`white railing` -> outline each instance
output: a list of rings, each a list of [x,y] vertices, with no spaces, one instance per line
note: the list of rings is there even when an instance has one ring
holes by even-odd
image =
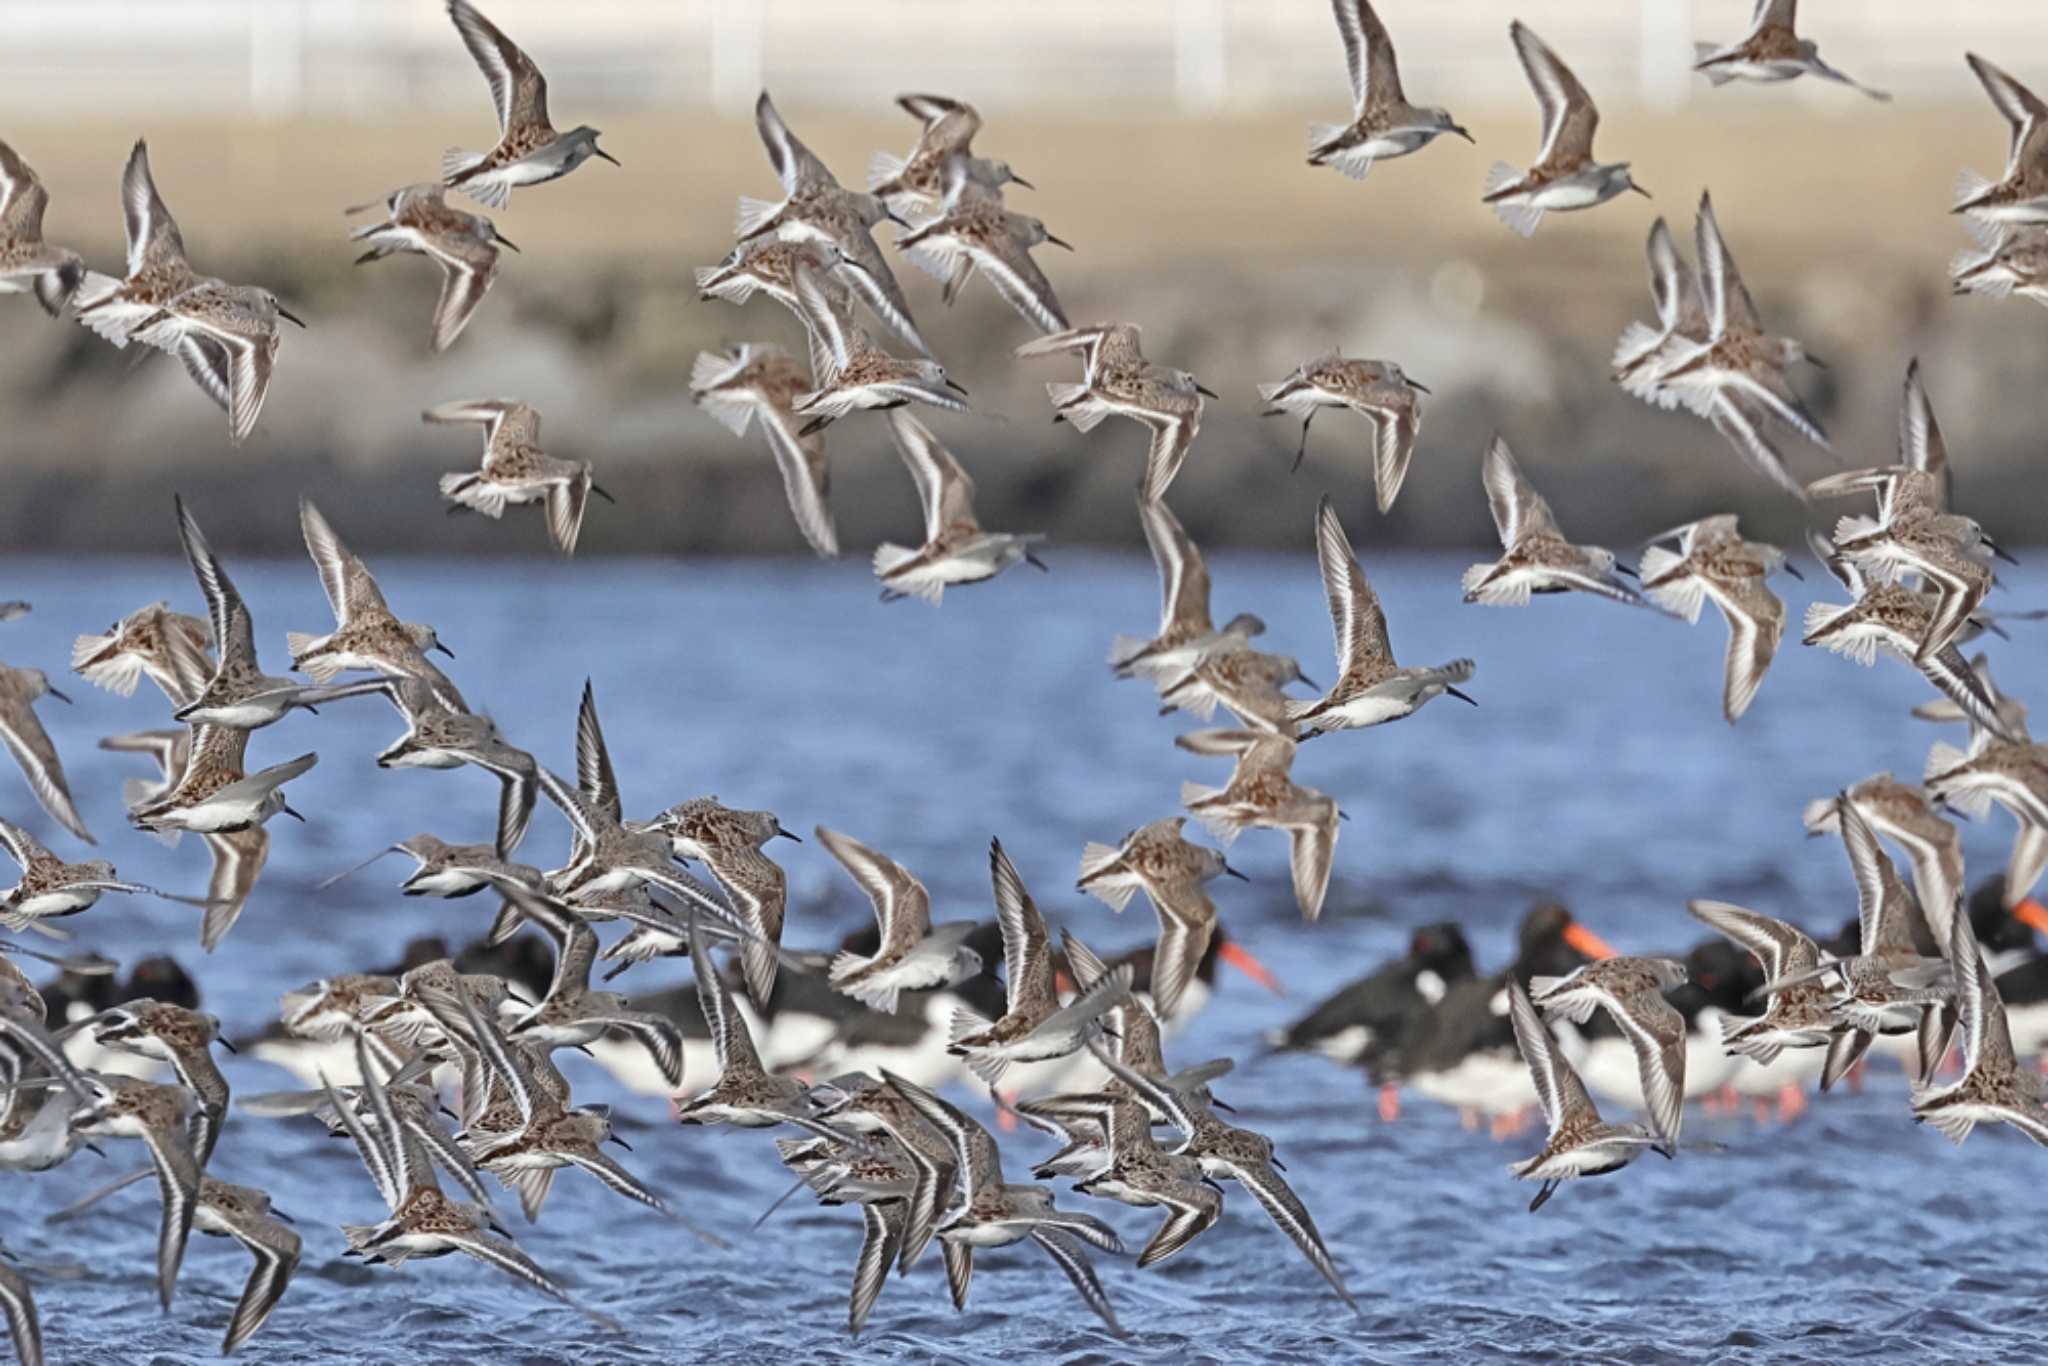
[[[561,111],[703,106],[742,111],[763,83],[813,104],[874,104],[907,87],[954,91],[990,107],[1067,105],[1077,114],[1143,103],[1193,110],[1248,109],[1341,101],[1343,71],[1331,16],[1319,0],[694,0],[486,0],[485,9],[547,69]],[[481,97],[480,83],[435,0],[6,0],[0,56],[0,119],[138,110],[358,117],[398,109],[465,107]],[[1676,105],[1698,96],[1703,83],[1688,70],[1693,39],[1733,40],[1746,27],[1748,0],[1439,0],[1381,0],[1412,96],[1449,105],[1520,98],[1523,80],[1504,35],[1509,18],[1522,17],[1555,46],[1606,103]],[[1833,63],[1910,101],[1979,99],[1961,56],[1979,50],[2048,89],[2048,0],[1839,0],[1807,5],[1803,25]],[[1804,90],[1797,98],[1826,98],[1843,92]]]

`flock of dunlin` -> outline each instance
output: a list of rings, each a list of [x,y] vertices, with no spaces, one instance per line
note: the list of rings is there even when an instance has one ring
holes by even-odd
[[[1111,1226],[1005,1174],[995,1136],[937,1089],[971,1073],[999,1110],[1061,1141],[1032,1177],[1165,1214],[1137,1265],[1166,1260],[1219,1220],[1227,1179],[1249,1193],[1347,1306],[1354,1299],[1267,1137],[1224,1120],[1227,1058],[1172,1070],[1161,1037],[1199,1008],[1219,960],[1264,973],[1223,931],[1205,885],[1234,869],[1172,815],[1081,851],[1076,887],[1120,911],[1141,891],[1158,917],[1156,946],[1114,962],[1047,922],[998,840],[989,849],[996,922],[939,921],[917,875],[849,834],[813,832],[873,904],[876,924],[827,955],[785,949],[780,820],[701,797],[628,819],[590,688],[576,717],[574,781],[556,775],[472,708],[429,654],[447,651],[431,627],[403,620],[318,508],[301,502],[301,529],[336,619],[331,632],[287,634],[293,678],[264,673],[249,607],[182,500],[175,521],[206,615],[151,603],[76,645],[73,671],[124,696],[149,678],[177,724],[101,742],[154,763],[124,794],[133,826],[169,840],[196,833],[212,859],[204,897],[123,881],[108,860],[67,863],[21,826],[0,820],[20,880],[0,898],[0,926],[49,934],[111,892],[193,904],[209,952],[236,924],[267,861],[271,821],[315,753],[250,769],[250,737],[291,713],[379,693],[405,723],[377,766],[482,769],[500,785],[492,840],[406,839],[405,895],[487,896],[499,912],[477,949],[328,977],[291,992],[258,1053],[299,1067],[309,1088],[241,1099],[244,1114],[312,1118],[353,1143],[382,1202],[342,1229],[347,1255],[386,1266],[463,1252],[614,1328],[522,1251],[495,1211],[487,1174],[537,1220],[558,1174],[571,1169],[715,1242],[607,1151],[609,1107],[576,1103],[555,1054],[578,1049],[672,1102],[682,1124],[784,1129],[779,1158],[821,1203],[858,1205],[864,1223],[847,1324],[857,1334],[886,1283],[937,1241],[955,1306],[966,1306],[977,1249],[1035,1242],[1112,1332],[1122,1330],[1089,1254],[1126,1250]],[[1534,1210],[1565,1181],[1676,1153],[1687,1098],[1841,1079],[1871,1047],[1897,1038],[1915,1081],[1911,1113],[1957,1141],[1995,1120],[2048,1144],[2048,1112],[2027,1058],[2048,1036],[1996,974],[2012,925],[2048,927],[2030,892],[2048,862],[2048,753],[1966,643],[2001,626],[1986,605],[1999,548],[1948,503],[1948,455],[1917,365],[1906,374],[1896,463],[1800,482],[1776,443],[1827,437],[1786,377],[1806,349],[1766,330],[1704,194],[1689,266],[1660,218],[1648,238],[1656,318],[1622,334],[1613,377],[1633,397],[1707,418],[1759,471],[1800,499],[1870,499],[1810,546],[1851,599],[1809,608],[1802,639],[1867,664],[1882,650],[1918,670],[1939,694],[1919,714],[1968,727],[1968,746],[1934,745],[1921,785],[1877,775],[1809,806],[1806,827],[1842,838],[1857,888],[1855,930],[1823,945],[1788,923],[1716,901],[1689,910],[1719,935],[1685,960],[1619,956],[1557,906],[1531,912],[1514,965],[1481,977],[1456,925],[1425,927],[1407,953],[1275,1036],[1275,1048],[1314,1049],[1475,1112],[1541,1107],[1548,1137],[1513,1175],[1541,1183]],[[866,191],[847,190],[761,95],[755,120],[784,197],[740,202],[733,253],[696,276],[706,299],[775,298],[805,324],[809,365],[764,342],[698,357],[691,391],[735,435],[759,422],[807,542],[837,555],[824,437],[830,423],[879,408],[921,497],[924,543],[874,551],[883,599],[941,596],[1037,558],[1038,536],[982,529],[968,472],[909,407],[962,412],[967,393],[932,356],[873,231],[885,222],[950,303],[978,272],[1038,333],[1016,355],[1078,360],[1080,376],[1047,384],[1056,420],[1084,433],[1118,415],[1149,432],[1136,509],[1163,583],[1157,632],[1112,644],[1113,672],[1152,683],[1164,711],[1237,721],[1178,737],[1190,755],[1231,761],[1221,786],[1184,785],[1185,810],[1224,843],[1250,828],[1285,832],[1301,915],[1321,913],[1344,812],[1289,775],[1306,739],[1402,720],[1444,694],[1472,704],[1473,661],[1398,665],[1385,614],[1329,497],[1313,528],[1338,670],[1319,697],[1289,697],[1300,663],[1253,648],[1264,623],[1247,613],[1215,626],[1204,559],[1165,501],[1215,392],[1143,354],[1135,324],[1073,324],[1031,251],[1067,244],[1004,200],[1023,177],[972,149],[982,121],[970,104],[926,94],[899,100],[921,129],[906,156],[877,155]],[[150,1163],[62,1212],[64,1219],[153,1174],[161,1197],[157,1292],[168,1311],[192,1230],[236,1239],[254,1259],[222,1351],[254,1336],[286,1295],[303,1243],[263,1191],[211,1176],[231,1097],[210,1050],[225,1039],[190,987],[136,974],[121,998],[110,959],[0,944],[0,1167],[41,1172],[105,1137],[140,1140]],[[138,141],[121,181],[129,260],[118,278],[41,239],[46,194],[25,162],[0,143],[0,285],[112,341],[175,353],[242,442],[256,425],[288,312],[270,291],[197,275]],[[1756,697],[1787,624],[1769,577],[1792,561],[1716,514],[1645,540],[1634,563],[1572,539],[1498,436],[1481,472],[1503,553],[1464,574],[1465,602],[1504,606],[1574,590],[1691,622],[1710,599],[1730,626],[1722,709],[1734,724]],[[452,345],[486,295],[508,242],[489,219],[449,207],[448,189],[493,208],[604,153],[593,128],[554,129],[539,67],[466,0],[446,0],[450,19],[492,88],[500,139],[488,153],[448,152],[439,178],[369,202],[362,261],[424,253],[443,269],[431,344]],[[1966,177],[1957,211],[1984,230],[1984,256],[1957,262],[1958,292],[2048,294],[2048,106],[1976,55],[1968,61],[2014,130],[2005,178]],[[1594,154],[1595,104],[1561,58],[1520,22],[1509,34],[1543,112],[1537,161],[1490,172],[1483,199],[1517,232],[1642,187]],[[482,398],[438,405],[424,419],[485,428],[482,464],[440,481],[452,511],[541,502],[553,544],[571,553],[596,484],[591,467],[548,456],[530,403]],[[1465,128],[1404,96],[1389,35],[1367,0],[1333,0],[1355,102],[1351,122],[1313,128],[1308,162],[1355,176]],[[1393,362],[1324,355],[1257,391],[1267,413],[1311,423],[1327,407],[1367,419],[1379,510],[1391,508],[1412,462],[1426,389]],[[33,704],[60,694],[40,670],[0,667],[0,730],[43,810],[77,839],[93,842]],[[1794,0],[1761,0],[1746,38],[1697,52],[1712,84],[1818,76],[1863,90],[1793,32]],[[1952,810],[1980,815],[1996,802],[2020,828],[2001,888],[1968,898]],[[593,984],[654,958],[689,957],[695,999],[631,998]],[[552,871],[515,860],[541,795],[567,819],[569,857]],[[16,1356],[42,1361],[41,1329],[27,1279],[0,1264]],[[162,1082],[78,1062],[81,1045],[168,1067]],[[12,959],[63,966],[49,1002]],[[1643,1124],[1603,1121],[1594,1092],[1644,1112]],[[799,1015],[828,1024],[799,1050],[778,1035]],[[1964,1072],[1937,1080],[1960,1025]]]

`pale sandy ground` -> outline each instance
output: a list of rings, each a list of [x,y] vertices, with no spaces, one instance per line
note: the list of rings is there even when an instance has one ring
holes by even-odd
[[[1478,138],[1381,166],[1364,185],[1301,164],[1306,112],[1238,119],[1079,122],[1009,114],[981,140],[1040,186],[1011,196],[1080,250],[1039,254],[1074,319],[1127,318],[1145,324],[1148,350],[1222,392],[1173,501],[1205,538],[1253,543],[1302,544],[1316,492],[1332,488],[1376,543],[1476,541],[1488,533],[1477,458],[1492,429],[1505,430],[1574,533],[1619,542],[1727,505],[1776,536],[1797,535],[1798,511],[1745,471],[1703,423],[1643,408],[1606,382],[1606,359],[1622,326],[1650,313],[1641,240],[1661,212],[1689,246],[1692,209],[1705,184],[1768,322],[1806,340],[1833,368],[1798,377],[1850,463],[1889,460],[1897,386],[1908,356],[1921,354],[1957,462],[1959,497],[2009,540],[2037,540],[2048,319],[2031,303],[1949,298],[1944,268],[1968,237],[1946,210],[1956,169],[1998,170],[2005,131],[1986,107],[1793,106],[1742,92],[1680,116],[1619,110],[1600,131],[1602,155],[1629,159],[1655,196],[1550,219],[1531,242],[1516,238],[1475,201],[1488,164],[1533,154],[1530,111],[1462,112]],[[786,550],[797,546],[764,453],[695,413],[684,384],[695,351],[726,339],[802,343],[796,324],[764,300],[743,311],[695,300],[688,271],[725,251],[735,196],[777,189],[749,122],[695,114],[608,119],[604,142],[626,165],[591,164],[564,182],[520,193],[498,223],[520,246],[468,333],[442,358],[424,347],[436,272],[418,259],[353,271],[342,206],[431,173],[442,146],[488,136],[483,118],[318,126],[200,122],[7,128],[52,190],[47,232],[109,265],[119,258],[118,173],[131,140],[146,130],[160,183],[201,270],[273,284],[314,326],[288,337],[262,424],[242,451],[226,448],[223,421],[167,360],[139,365],[16,300],[0,314],[0,418],[17,495],[0,503],[0,543],[19,548],[95,542],[111,533],[169,546],[161,504],[174,486],[211,500],[218,538],[253,546],[287,546],[296,487],[356,504],[366,544],[522,550],[542,544],[536,516],[502,527],[460,527],[440,517],[432,478],[474,456],[466,437],[417,426],[418,409],[446,398],[502,393],[541,404],[559,453],[592,460],[623,505],[594,510],[586,550]],[[1086,438],[1049,426],[1040,384],[1065,368],[1007,359],[1029,327],[983,292],[945,311],[933,283],[905,264],[898,271],[928,334],[983,416],[935,423],[978,476],[988,523],[1050,530],[1059,541],[1135,541],[1128,501],[1143,436],[1115,425]],[[1361,422],[1321,418],[1303,472],[1288,479],[1294,432],[1257,419],[1253,385],[1330,346],[1398,359],[1435,390],[1410,484],[1390,518],[1370,514]],[[836,501],[849,551],[914,530],[912,495],[872,418],[834,433]],[[791,109],[788,119],[848,183],[860,180],[870,152],[908,146],[910,122]],[[1794,467],[1809,478],[1831,467],[1827,454],[1788,440]]]

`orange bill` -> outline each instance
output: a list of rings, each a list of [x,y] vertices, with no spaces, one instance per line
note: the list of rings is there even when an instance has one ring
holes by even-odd
[[[1234,940],[1225,940],[1218,948],[1218,957],[1272,992],[1277,995],[1285,995],[1284,988],[1277,977],[1253,955]]]
[[[1605,960],[1619,956],[1618,951],[1581,923],[1574,921],[1567,925],[1563,932],[1563,938],[1570,947],[1595,960]]]
[[[2012,907],[2011,913],[2014,917],[2035,930],[2048,934],[2048,906],[2044,906],[2040,901],[2029,898]]]

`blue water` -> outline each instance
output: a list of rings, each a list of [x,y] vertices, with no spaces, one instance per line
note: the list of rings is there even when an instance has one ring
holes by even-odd
[[[1420,1100],[1383,1125],[1360,1079],[1317,1059],[1279,1058],[1246,1067],[1219,1088],[1277,1147],[1367,1312],[1354,1320],[1235,1187],[1223,1223],[1155,1272],[1097,1259],[1130,1338],[1102,1335],[1052,1265],[1030,1247],[983,1255],[969,1313],[952,1312],[936,1256],[887,1288],[857,1346],[842,1331],[858,1219],[793,1203],[754,1236],[745,1229],[785,1182],[766,1134],[676,1129],[658,1099],[628,1095],[588,1060],[562,1054],[580,1099],[618,1101],[632,1169],[735,1243],[718,1252],[572,1174],[520,1242],[582,1297],[632,1325],[615,1338],[462,1258],[368,1271],[342,1259],[337,1224],[381,1213],[354,1154],[305,1125],[235,1117],[215,1158],[218,1175],[267,1187],[307,1238],[299,1279],[245,1356],[262,1361],[1018,1360],[1861,1360],[2020,1359],[2048,1351],[2048,1312],[2031,1275],[2042,1155],[2004,1132],[1981,1132],[1959,1151],[1910,1123],[1895,1071],[1781,1129],[1691,1112],[1686,1133],[1727,1145],[1570,1188],[1536,1217],[1503,1166],[1533,1142],[1497,1143]],[[1120,918],[1070,890],[1080,846],[1172,812],[1181,780],[1221,781],[1223,766],[1178,752],[1143,685],[1113,682],[1102,663],[1112,632],[1150,633],[1158,592],[1148,561],[1070,552],[928,607],[880,604],[858,563],[382,562],[377,569],[401,615],[438,624],[467,697],[556,771],[572,772],[573,712],[586,674],[593,680],[629,809],[643,813],[700,792],[880,845],[928,882],[938,917],[988,916],[986,841],[1000,834],[1048,915],[1115,951],[1150,937],[1143,903]],[[1284,840],[1255,831],[1231,855],[1255,882],[1215,888],[1226,925],[1286,981],[1284,999],[1224,971],[1214,1003],[1169,1050],[1180,1061],[1256,1051],[1261,1035],[1399,949],[1414,924],[1461,919],[1487,969],[1505,960],[1514,921],[1538,894],[1555,894],[1623,950],[1681,949],[1699,937],[1682,902],[1711,895],[1831,930],[1855,909],[1840,847],[1803,837],[1801,805],[1881,769],[1915,776],[1938,729],[1906,717],[1925,689],[1894,660],[1867,671],[1787,641],[1750,714],[1733,730],[1719,716],[1724,628],[1710,611],[1695,628],[1589,599],[1502,612],[1458,605],[1456,558],[1369,561],[1404,661],[1476,658],[1475,709],[1444,700],[1404,723],[1307,746],[1295,774],[1349,811],[1324,920],[1301,924],[1288,894]],[[252,767],[316,748],[322,762],[291,791],[308,824],[277,820],[272,861],[239,927],[210,960],[184,907],[114,899],[73,922],[80,944],[125,959],[176,952],[235,1035],[262,1027],[281,992],[323,974],[382,963],[411,935],[481,933],[489,905],[399,899],[397,860],[321,893],[321,877],[415,831],[486,839],[497,785],[482,773],[378,772],[369,759],[400,727],[372,700],[294,718],[253,738]],[[38,1177],[0,1174],[0,1234],[31,1268],[54,1362],[210,1360],[249,1263],[230,1242],[194,1237],[171,1316],[154,1306],[154,1200],[133,1194],[91,1222],[48,1231],[40,1218],[140,1156],[131,1144]],[[118,793],[136,761],[94,749],[100,735],[169,723],[149,685],[125,702],[61,673],[71,639],[157,597],[198,608],[182,564],[0,561],[0,595],[34,601],[34,615],[0,629],[0,660],[49,668],[78,705],[42,704],[85,816],[124,875],[193,891],[207,863],[195,841],[170,851],[125,829]],[[1319,682],[1332,673],[1321,587],[1308,555],[1214,558],[1217,616],[1254,609]],[[868,913],[836,866],[813,842],[776,851],[790,873],[790,944],[826,945]],[[232,563],[274,670],[288,629],[324,629],[327,608],[309,565]],[[2048,668],[2048,630],[2021,625],[1996,651],[2001,681],[2021,687]],[[1965,829],[1974,874],[2002,868],[2010,825],[2002,815]],[[10,769],[0,768],[0,810],[58,840]],[[522,857],[559,862],[567,829],[544,804]],[[250,1092],[294,1084],[269,1064],[224,1056],[230,1082]],[[1139,1246],[1159,1215],[1085,1201]],[[2013,606],[2048,601],[2048,574],[2005,569]],[[688,980],[672,961],[626,977],[640,991]],[[1782,584],[1795,628],[1818,574]],[[1006,1139],[1020,1169],[1044,1144],[1029,1133]]]

